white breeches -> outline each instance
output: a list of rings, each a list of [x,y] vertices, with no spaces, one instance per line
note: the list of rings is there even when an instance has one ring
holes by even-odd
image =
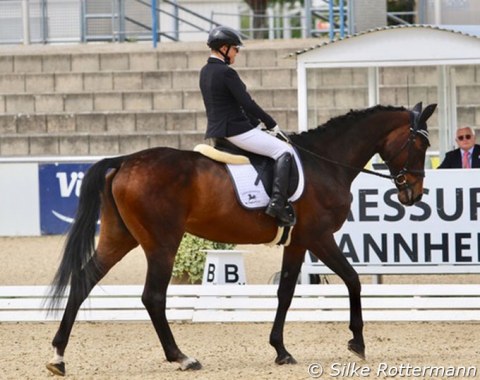
[[[250,152],[269,157],[275,160],[279,158],[283,154],[287,152],[293,155],[293,147],[289,144],[257,128],[238,135],[225,138],[238,147]]]

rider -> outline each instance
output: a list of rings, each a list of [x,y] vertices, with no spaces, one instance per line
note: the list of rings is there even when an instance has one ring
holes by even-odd
[[[272,195],[265,213],[276,218],[279,226],[292,226],[295,222],[295,217],[286,207],[288,202],[287,193],[293,155],[293,149],[291,145],[274,136],[283,135],[274,119],[259,106],[255,102],[247,91],[246,86],[240,78],[237,72],[228,65],[233,64],[242,44],[240,36],[235,30],[222,26],[213,29],[209,34],[207,44],[212,51],[206,65],[201,70],[199,83],[205,106],[208,122],[206,138],[225,138],[230,142],[242,149],[275,159]],[[259,128],[261,120],[270,133],[266,133]]]

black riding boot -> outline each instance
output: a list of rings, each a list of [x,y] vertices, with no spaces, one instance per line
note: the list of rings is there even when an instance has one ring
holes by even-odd
[[[295,215],[287,209],[287,202],[288,198],[287,194],[292,161],[292,155],[289,153],[285,153],[279,157],[274,164],[272,191],[270,202],[265,212],[268,215],[274,217],[278,220],[280,226],[291,226],[295,224]]]

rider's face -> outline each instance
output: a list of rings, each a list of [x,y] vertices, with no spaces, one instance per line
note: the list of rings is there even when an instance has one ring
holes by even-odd
[[[230,60],[230,64],[234,64],[236,55],[237,55],[239,51],[239,47],[235,46],[230,46],[230,48],[229,50],[227,45],[223,45],[221,49],[222,49],[223,53],[226,54],[228,50],[228,56]]]

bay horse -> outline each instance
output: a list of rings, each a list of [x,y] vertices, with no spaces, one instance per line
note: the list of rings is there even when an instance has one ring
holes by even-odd
[[[166,317],[166,294],[177,249],[185,232],[214,241],[239,244],[260,244],[272,241],[277,232],[276,221],[261,210],[248,210],[239,205],[225,166],[196,152],[158,147],[123,156],[103,159],[92,166],[83,179],[76,218],[69,232],[61,262],[53,281],[49,309],[57,308],[68,284],[70,288],[67,304],[58,330],[53,340],[54,356],[46,367],[56,375],[65,375],[64,354],[79,307],[102,277],[131,250],[139,245],[143,248],[148,264],[142,301],[148,312],[168,361],[179,363],[181,369],[201,369],[201,362],[184,354],[177,345]],[[289,135],[291,142],[297,149],[303,164],[305,179],[304,194],[294,205],[298,221],[292,232],[290,244],[284,248],[278,296],[278,306],[270,336],[270,343],[276,351],[275,363],[284,364],[297,362],[284,346],[283,328],[305,253],[308,249],[342,279],[348,288],[350,303],[350,329],[354,336],[348,343],[348,349],[361,358],[365,357],[359,277],[335,243],[334,234],[347,218],[351,202],[350,186],[352,182],[373,155],[377,152],[386,163],[397,188],[399,201],[404,205],[412,205],[422,197],[426,151],[429,145],[426,121],[434,111],[436,104],[430,105],[423,110],[420,103],[411,110],[402,107],[380,106],[350,112],[310,131]],[[95,250],[96,225],[99,215],[101,219],[98,244]]]

